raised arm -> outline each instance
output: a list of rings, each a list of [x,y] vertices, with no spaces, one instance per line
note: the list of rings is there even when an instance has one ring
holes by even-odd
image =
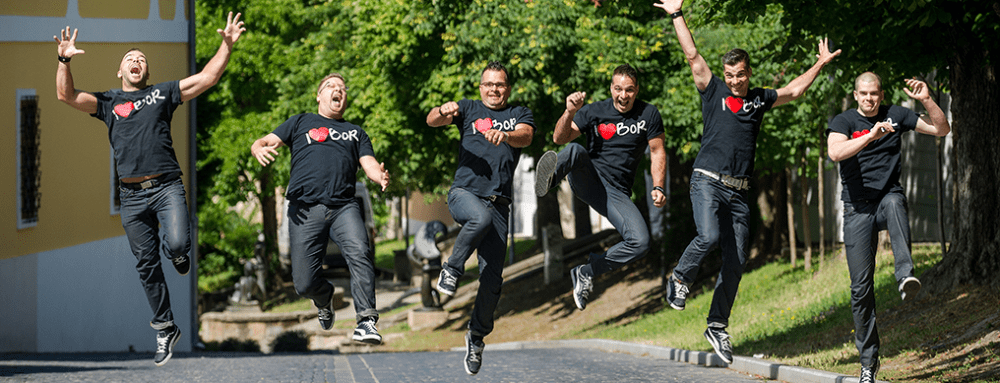
[[[661,134],[648,141],[650,149],[650,157],[651,163],[650,170],[653,186],[663,188],[666,178],[666,151],[664,145],[665,133]],[[667,196],[659,190],[654,189],[651,193],[654,205],[658,208],[665,206],[667,200]]]
[[[362,156],[359,162],[367,177],[373,182],[381,187],[381,191],[385,191],[390,179],[388,171],[384,167],[384,163],[380,163],[372,156]]]
[[[660,4],[654,4],[654,6],[665,10],[673,19],[673,23],[677,37],[690,67],[696,87],[701,91],[707,87],[712,77],[712,73],[705,60],[698,52],[692,35],[681,12],[682,8],[683,0],[660,0]]]
[[[581,132],[573,120],[577,111],[585,104],[586,92],[575,92],[566,97],[566,108],[558,120],[554,129],[553,136],[554,143],[558,145],[562,145],[572,141],[581,135]]]
[[[60,58],[57,69],[56,79],[57,95],[58,99],[76,109],[87,113],[92,114],[97,112],[97,99],[93,94],[75,89],[74,82],[70,66],[70,59],[76,55],[85,53],[84,51],[76,48],[75,43],[78,33],[78,29],[74,29],[70,34],[70,29],[67,25],[66,29],[60,31],[60,36],[54,36],[54,40],[58,43],[57,53]]]
[[[279,155],[276,149],[284,145],[284,143],[278,136],[273,133],[269,133],[269,134],[255,141],[251,146],[251,153],[263,167],[274,161],[275,156]]]
[[[808,70],[803,74],[797,77],[784,87],[777,90],[778,97],[773,106],[778,106],[794,100],[802,96],[810,86],[825,65],[832,61],[835,57],[841,53],[840,49],[831,53],[828,47],[828,39],[824,37],[819,44],[819,53],[817,56],[817,62]]]
[[[450,101],[438,107],[433,108],[429,113],[426,119],[427,126],[438,127],[448,125],[452,123],[453,117],[459,116],[459,105],[455,101]]]
[[[930,119],[930,124],[922,119],[919,119],[915,128],[916,131],[925,134],[937,136],[946,136],[951,130],[950,125],[944,112],[930,96],[929,89],[924,82],[914,79],[906,79],[907,87],[903,90],[908,96],[921,102]]]
[[[227,16],[227,23],[224,29],[218,29],[217,31],[222,37],[222,42],[217,52],[199,73],[181,80],[180,84],[181,95],[182,101],[187,101],[196,97],[217,83],[221,77],[228,63],[232,51],[233,45],[239,38],[246,29],[243,28],[244,22],[239,20],[241,14],[237,13],[234,18],[232,11]]]

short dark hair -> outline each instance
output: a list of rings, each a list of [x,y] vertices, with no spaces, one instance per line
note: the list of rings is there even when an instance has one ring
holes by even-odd
[[[623,75],[628,77],[632,79],[634,83],[638,86],[637,75],[637,70],[629,64],[625,63],[618,66],[613,72],[613,76]]]
[[[876,84],[879,91],[882,91],[881,82],[882,80],[880,76],[873,72],[865,72],[858,76],[855,81],[855,92],[859,86],[863,82],[873,82]]]
[[[509,73],[505,67],[501,62],[493,60],[495,61],[490,61],[481,73],[481,77],[487,71],[493,70],[496,71],[500,71],[504,73],[506,83],[509,87],[512,83],[512,79]]]
[[[734,65],[740,62],[744,62],[747,69],[751,68],[750,58],[748,52],[742,49],[738,48],[734,48],[728,52],[723,56],[723,65]]]

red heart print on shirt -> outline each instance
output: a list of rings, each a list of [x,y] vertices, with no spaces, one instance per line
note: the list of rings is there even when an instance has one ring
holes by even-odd
[[[615,125],[611,123],[604,124],[598,124],[598,131],[601,137],[607,140],[613,137],[616,131]]]
[[[858,138],[865,135],[869,134],[871,132],[867,129],[866,129],[862,131],[857,131],[853,132],[852,137],[853,138]]]
[[[727,106],[733,113],[737,113],[741,109],[742,109],[744,104],[741,98],[730,96],[726,98],[725,102]]]
[[[309,136],[314,140],[320,142],[324,142],[328,136],[329,132],[328,128],[324,127],[314,128],[309,131]]]
[[[474,122],[474,126],[476,130],[482,133],[489,130],[493,127],[493,121],[489,118],[482,119],[478,119]]]
[[[125,103],[116,105],[114,107],[114,112],[118,115],[124,118],[128,117],[134,109],[134,103],[130,101]]]

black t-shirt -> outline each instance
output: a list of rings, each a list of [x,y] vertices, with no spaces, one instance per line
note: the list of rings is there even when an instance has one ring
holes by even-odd
[[[741,178],[752,176],[754,168],[756,141],[764,113],[770,110],[777,98],[777,91],[772,89],[754,88],[748,89],[746,97],[740,98],[734,96],[723,80],[713,75],[706,89],[700,92],[701,96],[704,127],[700,150],[693,167]]]
[[[630,110],[623,115],[614,106],[611,98],[583,106],[575,115],[573,121],[586,137],[589,156],[599,174],[612,185],[623,192],[630,195],[635,176],[635,171],[648,146],[648,141],[664,133],[661,116],[656,107],[637,99]]]
[[[154,85],[138,91],[127,92],[117,89],[92,94],[97,98],[97,111],[90,115],[103,121],[108,127],[109,138],[117,165],[118,177],[129,178],[181,171],[172,144],[172,139],[170,134],[172,114],[182,102],[178,80]]]
[[[303,113],[291,117],[273,131],[291,151],[291,164],[289,184],[286,190],[286,198],[292,201],[330,205],[342,205],[354,198],[359,160],[365,156],[375,156],[369,136],[361,127],[342,120],[329,119],[319,115],[310,113]]]
[[[877,122],[889,122],[893,125],[895,132],[889,133],[865,147],[857,155],[840,161],[839,165],[843,188],[842,200],[846,202],[877,199],[894,188],[903,191],[899,181],[901,162],[901,134],[915,129],[919,117],[914,111],[898,106],[881,105],[876,116],[866,118],[855,109],[848,110],[836,116],[831,122],[827,131],[827,136],[832,132],[841,133],[852,139],[867,133]]]
[[[512,195],[512,178],[520,157],[521,149],[513,147],[505,142],[497,146],[486,140],[482,133],[491,128],[507,132],[514,131],[518,124],[526,124],[534,128],[533,113],[526,107],[509,105],[502,110],[493,110],[485,106],[481,101],[465,99],[459,101],[459,115],[454,117],[452,122],[459,128],[461,137],[458,165],[452,186],[461,188],[481,197],[500,195],[509,199]]]

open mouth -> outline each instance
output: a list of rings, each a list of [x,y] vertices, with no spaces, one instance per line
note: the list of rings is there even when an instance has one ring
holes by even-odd
[[[132,74],[140,74],[141,71],[138,65],[133,65],[132,67],[131,65],[129,72]]]

